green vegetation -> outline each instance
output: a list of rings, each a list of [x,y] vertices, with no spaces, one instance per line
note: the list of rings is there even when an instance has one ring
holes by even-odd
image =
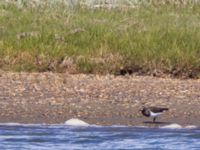
[[[102,74],[111,73],[135,72],[141,74],[151,74],[158,75],[162,73],[180,77],[200,78],[200,5],[175,5],[171,4],[155,5],[142,5],[135,8],[129,8],[127,7],[111,9],[103,8],[94,9],[77,7],[72,9],[68,9],[64,6],[60,5],[56,5],[52,7],[45,6],[31,7],[30,6],[18,7],[13,4],[6,5],[0,3],[0,68],[4,70],[13,71],[41,71],[65,72],[78,73],[98,73]]]

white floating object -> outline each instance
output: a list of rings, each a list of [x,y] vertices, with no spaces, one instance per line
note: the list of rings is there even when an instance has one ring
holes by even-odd
[[[74,118],[70,119],[65,122],[65,125],[74,126],[89,126],[89,124],[81,120]]]
[[[169,129],[182,129],[182,126],[178,124],[174,123],[175,124],[172,124],[160,127],[160,128]]]

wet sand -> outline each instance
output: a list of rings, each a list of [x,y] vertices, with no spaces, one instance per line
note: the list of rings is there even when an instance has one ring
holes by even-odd
[[[168,78],[161,78],[141,76],[118,76],[108,75],[104,76],[94,75],[87,75],[81,74],[77,75],[48,73],[10,73],[0,72],[0,122],[3,123],[7,122],[28,123],[63,123],[67,120],[73,118],[78,118],[91,124],[104,125],[141,125],[154,126],[172,123],[177,123],[183,125],[195,125],[200,126],[200,80],[184,80]],[[158,118],[158,124],[151,124],[152,119],[142,116],[139,110],[143,106],[157,106],[168,107],[170,110]]]

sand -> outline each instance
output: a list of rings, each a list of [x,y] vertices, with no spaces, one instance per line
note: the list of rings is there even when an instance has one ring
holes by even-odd
[[[146,76],[135,76],[133,75],[125,76],[103,75],[105,76],[79,74],[75,75],[69,74],[47,73],[20,73],[0,72],[0,123],[10,122],[25,123],[49,123],[47,124],[63,123],[67,120],[73,118],[78,118],[90,124],[105,125],[125,125],[136,126],[141,125],[150,126],[154,126],[173,123],[177,123],[183,125],[195,125],[200,126],[200,80],[182,79],[162,78]],[[168,107],[170,110],[157,119],[158,123],[154,124],[151,118],[144,117],[139,110],[143,106],[157,106]]]

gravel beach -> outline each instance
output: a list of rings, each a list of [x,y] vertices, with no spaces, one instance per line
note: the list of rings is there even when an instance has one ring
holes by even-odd
[[[200,80],[184,80],[168,78],[162,78],[142,76],[119,76],[107,75],[103,76],[97,75],[91,75],[79,74],[75,75],[69,74],[47,73],[16,73],[2,72],[0,75],[0,122],[3,123],[7,122],[28,123],[48,123],[52,124],[59,123],[63,123],[67,120],[73,118],[78,118],[91,124],[104,125],[139,125],[152,126],[173,123],[177,123],[183,125],[195,125],[200,126]],[[142,116],[139,110],[144,106],[157,106],[168,107],[170,110],[157,119],[158,123],[156,124],[151,123],[152,119]]]

